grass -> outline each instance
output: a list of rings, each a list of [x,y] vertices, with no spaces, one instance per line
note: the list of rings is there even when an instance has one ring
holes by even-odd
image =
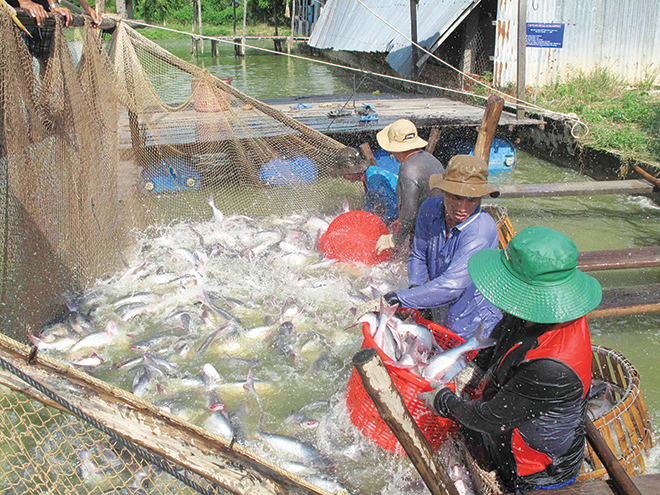
[[[189,34],[180,34],[165,30],[156,28],[142,28],[138,31],[144,36],[153,40],[158,39],[185,38],[189,37]],[[219,26],[203,24],[203,35],[208,36],[233,36],[233,25]],[[251,36],[269,36],[274,35],[274,27],[266,24],[246,25],[246,35]],[[192,33],[192,27],[190,23],[184,25],[167,23],[165,27],[171,29],[188,33]],[[288,36],[291,28],[278,26],[278,36]],[[237,25],[237,36],[242,36],[242,25]],[[154,22],[149,24],[158,24]]]
[[[564,113],[576,113],[589,128],[589,133],[585,136],[580,137],[580,142],[593,148],[611,151],[622,155],[624,159],[632,159],[646,162],[660,169],[660,91],[652,89],[658,72],[649,72],[636,86],[629,85],[608,68],[596,67],[591,73],[579,71],[565,80],[539,89],[536,103],[540,106]]]

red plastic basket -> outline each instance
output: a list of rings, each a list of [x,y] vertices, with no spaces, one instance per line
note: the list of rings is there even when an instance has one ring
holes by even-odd
[[[375,343],[369,331],[367,324],[363,324],[362,329],[364,340],[361,348],[372,348],[376,349],[388,370],[395,384],[412,416],[434,450],[438,449],[448,434],[456,429],[457,425],[452,421],[433,414],[417,397],[420,393],[431,390],[430,382],[405,369],[397,368],[386,363],[391,360]],[[346,400],[352,423],[368,438],[382,448],[398,453],[405,453],[402,447],[391,430],[379,414],[375,406],[364,388],[359,374],[354,368],[347,389]],[[417,310],[413,310],[416,314],[416,322],[426,326],[431,330],[437,344],[445,350],[464,343],[464,339],[445,328],[428,320],[423,319]],[[449,382],[448,387],[454,390],[455,385]]]
[[[326,257],[349,263],[363,263],[369,265],[374,265],[387,260],[391,254],[391,249],[384,250],[380,254],[376,254],[376,245],[380,236],[389,234],[389,230],[380,218],[369,212],[358,210],[354,210],[343,213],[333,220],[326,231],[319,239],[318,246],[320,250]]]

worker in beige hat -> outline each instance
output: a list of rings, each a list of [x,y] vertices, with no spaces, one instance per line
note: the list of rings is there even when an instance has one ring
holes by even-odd
[[[442,174],[444,170],[442,163],[429,153],[422,149],[429,143],[419,137],[416,126],[410,120],[400,119],[381,130],[377,135],[377,140],[381,148],[391,153],[401,164],[396,189],[399,217],[398,227],[395,233],[382,236],[378,241],[376,248],[378,253],[389,248],[395,248],[400,251],[404,251],[409,247],[410,235],[414,231],[416,218],[420,207],[430,194],[429,179],[433,174]]]
[[[468,261],[473,254],[485,248],[497,249],[499,238],[497,228],[493,218],[481,208],[481,199],[486,196],[496,197],[500,193],[487,183],[488,166],[483,159],[470,155],[457,155],[452,157],[444,174],[435,174],[429,178],[430,189],[439,188],[443,196],[431,197],[423,203],[417,217],[413,245],[408,264],[409,289],[386,293],[384,297],[389,304],[398,303],[405,307],[431,310],[432,320],[466,339],[472,334],[480,322],[484,321],[484,333],[486,337],[501,318],[501,312],[481,295],[468,275]]]

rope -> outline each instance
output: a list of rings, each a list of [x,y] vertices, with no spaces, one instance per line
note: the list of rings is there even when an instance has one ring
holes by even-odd
[[[4,359],[0,357],[0,366],[15,375],[48,398],[52,400],[64,408],[83,421],[89,424],[109,437],[114,444],[126,449],[135,455],[140,459],[144,460],[158,467],[194,490],[204,495],[217,495],[218,491],[214,488],[210,490],[204,488],[173,468],[166,460],[147,451],[141,447],[131,442],[126,442],[123,438],[52,391],[26,374]]]
[[[488,97],[469,92],[385,74],[311,58],[276,51],[261,47],[245,44],[246,47],[278,55],[306,61],[382,78],[433,89],[487,100]],[[588,126],[574,114],[566,114],[532,104],[516,98],[492,87],[464,73],[447,62],[439,58],[418,44],[413,43],[430,56],[463,75],[488,89],[516,102],[525,107],[543,114],[557,115],[569,120],[576,121],[571,132],[579,125],[586,129],[585,136],[588,132]],[[196,34],[138,21],[131,20],[131,25],[138,25],[163,30],[207,40],[216,41],[233,45],[238,45],[242,43],[209,36]],[[413,42],[395,28],[379,17],[384,22],[407,40]],[[356,0],[361,3],[361,0]]]
[[[407,41],[414,45],[431,57],[465,77],[482,86],[501,95],[506,99],[507,98],[514,101],[520,105],[533,110],[546,112],[562,116],[568,119],[577,121],[570,132],[573,134],[573,130],[578,123],[587,129],[585,137],[588,132],[588,127],[573,113],[566,114],[548,109],[539,106],[525,101],[503,92],[477,79],[455,67],[432,53],[422,46],[415,42],[380,16],[370,8],[361,0],[355,0],[368,10],[372,14],[401,36]],[[471,93],[464,93],[469,95]]]

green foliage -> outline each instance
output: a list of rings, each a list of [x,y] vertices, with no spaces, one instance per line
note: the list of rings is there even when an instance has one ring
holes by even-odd
[[[135,0],[135,16],[144,19],[148,22],[156,21],[160,22],[165,21],[171,24],[184,24],[192,23],[193,17],[193,5],[192,0]],[[234,11],[231,0],[202,0],[202,18],[204,23],[214,26],[233,26],[234,18]],[[273,4],[277,5],[278,21],[280,26],[284,24],[284,2],[280,0],[253,0],[248,3],[247,21],[249,25],[264,22],[272,24],[273,20]],[[236,10],[236,23],[242,27],[244,1],[241,0]],[[114,0],[110,0],[114,5]]]
[[[576,113],[588,126],[591,133],[581,139],[584,143],[596,148],[618,152],[627,158],[637,159],[656,163],[660,162],[660,96],[652,91],[659,71],[647,72],[638,86],[632,87],[627,84],[608,67],[597,67],[589,73],[578,71],[571,77],[540,89],[537,98],[538,105],[565,113]]]

